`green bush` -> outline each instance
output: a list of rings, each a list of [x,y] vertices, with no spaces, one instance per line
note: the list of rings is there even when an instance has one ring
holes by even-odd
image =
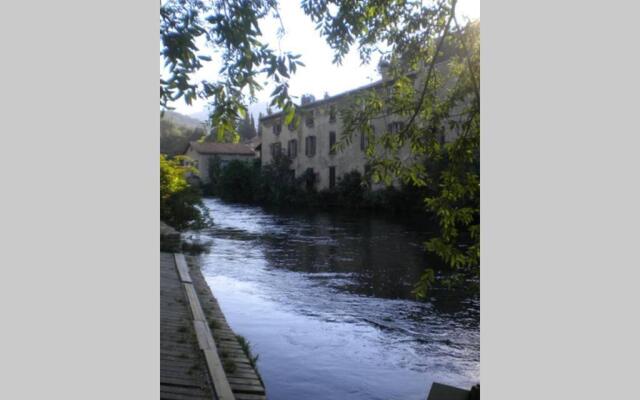
[[[302,186],[303,177],[295,178],[291,165],[291,160],[286,156],[283,155],[275,157],[272,163],[263,167],[260,172],[257,187],[257,194],[256,201],[260,203],[276,206],[296,206],[301,204],[307,196]]]
[[[220,171],[217,191],[223,199],[234,202],[240,202],[249,203],[254,201],[254,196],[256,189],[256,178],[257,172],[254,164],[238,160],[233,160]]]
[[[364,205],[364,200],[365,188],[362,175],[359,171],[355,170],[346,174],[340,179],[337,181],[336,190],[338,197],[338,202],[341,204],[350,206],[352,208],[362,208]]]
[[[298,177],[294,177],[291,161],[287,156],[281,155],[275,157],[272,163],[261,167],[260,160],[255,160],[253,164],[241,161],[232,161],[222,168],[219,158],[213,158],[209,163],[211,183],[205,186],[206,193],[233,202],[254,203],[278,207],[290,207],[310,209],[329,209],[336,208],[354,210],[382,211],[396,213],[424,213],[425,209],[422,202],[426,188],[418,188],[406,185],[398,189],[390,187],[373,191],[368,190],[365,179],[359,171],[354,170],[338,178],[335,188],[317,191],[313,185],[314,175],[311,171],[306,171]]]
[[[205,227],[209,221],[209,215],[202,202],[202,194],[199,189],[189,184],[186,179],[187,173],[196,173],[195,169],[181,165],[185,157],[177,157],[173,159],[169,159],[161,153],[160,160],[160,219],[178,230],[193,229],[199,229]]]

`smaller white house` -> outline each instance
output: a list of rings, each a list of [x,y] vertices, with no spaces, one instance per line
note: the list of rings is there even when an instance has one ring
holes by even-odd
[[[255,150],[247,145],[238,143],[190,142],[190,143],[184,154],[192,160],[191,163],[199,172],[199,177],[204,184],[210,182],[209,171],[210,161],[216,157],[220,160],[222,168],[232,160],[251,161],[257,158]]]

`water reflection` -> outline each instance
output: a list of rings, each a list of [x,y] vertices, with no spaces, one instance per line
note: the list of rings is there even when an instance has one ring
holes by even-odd
[[[267,212],[259,208],[226,204],[210,199],[206,201],[216,225],[205,233],[212,241],[211,253],[202,256],[203,270],[232,327],[251,341],[260,355],[259,366],[271,399],[424,399],[430,383],[435,380],[465,387],[479,381],[479,307],[477,297],[463,298],[435,293],[431,302],[422,303],[411,300],[410,292],[426,261],[421,247],[426,235],[406,225],[382,218],[321,214],[288,214]]]

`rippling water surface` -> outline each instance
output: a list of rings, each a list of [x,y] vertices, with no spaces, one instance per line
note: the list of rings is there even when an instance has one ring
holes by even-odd
[[[425,260],[421,245],[425,235],[408,224],[370,216],[351,217],[343,215],[274,213],[256,207],[227,204],[215,199],[206,199],[205,203],[212,213],[216,225],[202,234],[212,243],[210,253],[201,256],[203,271],[233,330],[247,338],[259,356],[258,367],[265,383],[269,400],[320,399],[424,399],[433,380],[466,388],[479,381],[479,301],[477,296],[453,298],[437,293],[426,304],[411,300],[410,290],[424,266]]]

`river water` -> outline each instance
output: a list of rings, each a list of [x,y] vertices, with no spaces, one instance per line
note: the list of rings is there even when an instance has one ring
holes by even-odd
[[[214,219],[214,227],[200,234],[211,244],[210,253],[199,256],[204,275],[233,330],[246,337],[259,357],[258,368],[263,378],[269,400],[287,400],[424,399],[433,381],[465,388],[479,382],[479,300],[477,295],[453,296],[435,291],[428,302],[412,301],[410,291],[426,262],[422,246],[426,234],[414,224],[382,217],[270,212],[258,207],[223,203],[216,199],[204,199]]]

